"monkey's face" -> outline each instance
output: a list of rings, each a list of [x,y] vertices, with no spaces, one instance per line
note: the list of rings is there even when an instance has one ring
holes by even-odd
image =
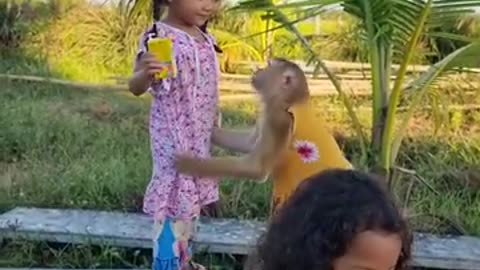
[[[269,61],[268,66],[255,72],[252,78],[252,84],[262,98],[264,102],[271,104],[273,103],[282,104],[289,106],[298,101],[303,100],[308,97],[308,84],[304,73],[298,65],[290,61],[283,59],[275,59]]]
[[[267,67],[258,70],[253,74],[252,79],[252,84],[255,89],[263,96],[269,96],[280,90],[280,88],[284,88],[285,80],[285,73],[286,69],[281,61],[274,60],[270,60]]]
[[[266,88],[268,75],[268,68],[262,68],[264,69],[259,69],[253,74],[251,84],[252,82],[253,87],[259,92],[261,92]]]

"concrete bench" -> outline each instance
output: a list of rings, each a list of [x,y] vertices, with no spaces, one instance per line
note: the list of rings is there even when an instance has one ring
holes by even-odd
[[[142,214],[96,211],[25,208],[16,208],[10,211],[0,215],[0,238],[79,244],[86,244],[135,248],[152,248],[151,237],[152,222],[150,218]],[[480,269],[480,238],[461,236],[440,236],[416,233],[414,242],[412,266],[443,269],[474,270]],[[194,240],[194,248],[196,252],[223,253],[227,254],[246,255],[254,246],[258,238],[265,230],[265,225],[261,222],[230,219],[201,219],[198,232]]]

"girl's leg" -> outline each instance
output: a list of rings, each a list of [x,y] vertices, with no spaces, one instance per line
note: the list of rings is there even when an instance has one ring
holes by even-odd
[[[188,250],[189,254],[188,263],[187,262],[182,270],[205,270],[205,267],[192,261],[193,254],[192,245],[193,236],[197,233],[198,218],[194,218],[191,222],[189,228],[190,228],[188,237],[186,240],[186,242],[188,246]]]
[[[173,248],[175,241],[175,239],[172,228],[172,221],[169,217],[164,220],[154,221],[153,236],[153,261],[152,266],[153,270],[179,270],[179,258],[175,253]]]
[[[192,253],[190,244],[194,229],[194,220],[176,220],[168,218],[163,221],[156,221],[154,224],[154,232],[153,263],[153,270],[184,270],[197,269],[197,266],[191,262]]]

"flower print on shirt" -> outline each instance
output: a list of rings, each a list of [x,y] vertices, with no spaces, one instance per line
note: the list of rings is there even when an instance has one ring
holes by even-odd
[[[299,155],[303,162],[307,163],[311,163],[317,161],[320,157],[319,151],[317,145],[312,142],[304,140],[298,140],[294,142],[294,147]]]

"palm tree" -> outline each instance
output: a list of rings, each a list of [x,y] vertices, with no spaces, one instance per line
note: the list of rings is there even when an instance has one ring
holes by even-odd
[[[412,82],[408,84],[406,80],[408,69],[420,41],[433,34],[432,31],[445,20],[462,15],[474,12],[474,8],[480,7],[480,0],[318,0],[305,0],[291,1],[287,4],[276,4],[269,0],[247,0],[239,3],[235,10],[253,10],[266,12],[269,17],[296,35],[311,56],[311,62],[326,73],[336,88],[345,105],[362,145],[362,155],[366,161],[370,155],[370,165],[376,170],[388,175],[393,167],[410,119],[428,90],[440,76],[450,70],[460,67],[468,67],[479,63],[473,55],[480,52],[480,42],[469,40],[464,46],[455,50],[433,65]],[[367,143],[365,134],[348,97],[343,91],[340,82],[319,57],[307,40],[296,28],[293,21],[284,13],[285,9],[295,8],[304,10],[311,15],[319,14],[327,7],[338,5],[342,7],[344,11],[356,17],[360,22],[363,39],[368,49],[369,62],[371,66],[372,76],[372,119],[371,142]],[[404,118],[396,126],[397,110],[403,91],[408,91],[411,97],[409,107]],[[465,37],[449,34],[448,38],[466,40]],[[390,76],[396,71],[396,80],[390,85]],[[398,63],[400,68],[393,69],[393,63]]]

